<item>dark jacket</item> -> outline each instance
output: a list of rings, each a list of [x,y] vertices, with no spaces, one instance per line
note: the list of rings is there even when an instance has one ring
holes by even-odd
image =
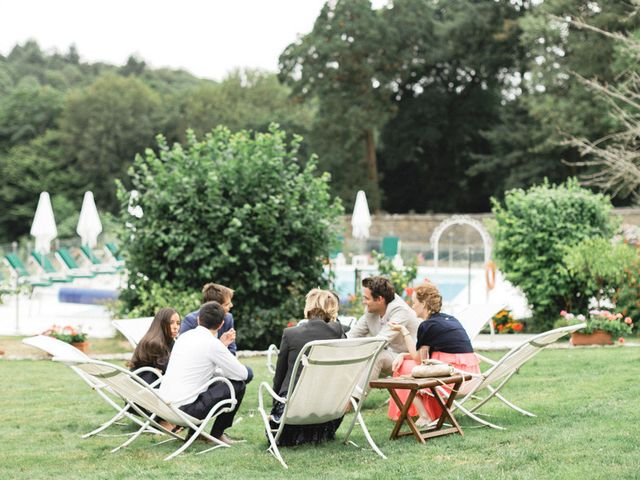
[[[318,318],[314,318],[303,324],[285,329],[281,341],[273,384],[274,391],[281,395],[288,390],[293,368],[298,355],[306,343],[316,340],[324,340],[345,338],[345,334],[340,323],[336,321],[327,323],[323,320]]]
[[[198,311],[192,312],[186,315],[183,319],[180,326],[179,335],[194,328],[198,325],[197,318],[199,314],[199,309]],[[235,327],[234,326],[234,320],[232,315],[230,312],[225,314],[222,327],[218,330],[218,339],[224,333]],[[229,351],[236,356],[237,346],[234,340],[228,347]]]

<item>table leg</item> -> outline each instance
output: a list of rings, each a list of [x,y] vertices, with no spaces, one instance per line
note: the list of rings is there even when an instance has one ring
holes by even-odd
[[[394,439],[398,438],[402,424],[406,422],[413,434],[420,443],[426,443],[420,432],[416,426],[408,412],[413,400],[416,396],[417,390],[410,390],[406,401],[404,405],[393,388],[388,390],[392,398],[400,410],[400,415],[389,438]]]
[[[450,408],[458,393],[461,382],[456,382],[448,397],[447,402],[445,403],[435,387],[430,388],[436,400],[442,409],[442,413],[434,430],[440,430],[446,418],[448,418],[455,429],[463,436],[464,436],[463,432],[461,428],[450,410]]]

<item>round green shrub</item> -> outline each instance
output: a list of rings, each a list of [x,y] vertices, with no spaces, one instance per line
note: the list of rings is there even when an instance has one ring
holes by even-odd
[[[266,348],[270,342],[278,341],[287,322],[301,318],[304,296],[309,289],[324,284],[322,267],[339,224],[337,218],[343,211],[340,201],[329,194],[329,174],[317,175],[315,157],[303,163],[296,157],[301,138],[296,136],[288,143],[285,133],[273,124],[267,133],[231,132],[223,127],[217,128],[200,141],[189,131],[186,145],[175,144],[170,148],[163,137],[158,137],[158,153],[147,148],[144,157],[138,156],[129,172],[134,195],[120,184],[118,188],[122,214],[127,223],[121,239],[130,273],[129,286],[121,297],[130,309],[144,301],[150,309],[155,308],[149,300],[158,298],[160,292],[181,292],[181,297],[200,290],[204,283],[213,282],[224,284],[235,290],[233,310],[240,348]],[[160,284],[163,290],[155,289],[152,295],[140,293]],[[163,306],[172,305],[172,298],[161,298]],[[140,206],[142,217],[129,214]]]
[[[584,283],[573,276],[564,263],[567,248],[575,246],[585,239],[594,238],[611,239],[616,229],[616,221],[611,216],[612,205],[608,196],[594,193],[580,186],[576,179],[570,179],[564,184],[552,185],[545,181],[542,185],[532,187],[528,190],[516,189],[507,192],[503,204],[492,198],[495,221],[491,229],[495,242],[494,253],[497,265],[511,283],[521,288],[526,295],[534,315],[534,328],[541,330],[550,328],[561,310],[572,311],[587,310],[589,297],[584,290]]]

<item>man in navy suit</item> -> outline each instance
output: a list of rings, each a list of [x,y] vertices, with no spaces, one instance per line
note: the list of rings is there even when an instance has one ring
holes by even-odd
[[[214,301],[219,303],[223,308],[225,312],[222,326],[218,331],[218,337],[234,356],[238,348],[235,342],[236,334],[234,327],[234,320],[230,311],[233,306],[232,300],[234,292],[233,290],[223,285],[212,283],[206,283],[202,290],[203,297],[202,304]],[[179,336],[187,331],[194,329],[198,324],[197,318],[199,314],[199,310],[190,313],[183,318],[180,327]]]

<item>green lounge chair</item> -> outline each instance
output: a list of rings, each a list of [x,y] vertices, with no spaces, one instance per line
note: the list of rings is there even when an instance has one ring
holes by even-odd
[[[11,254],[5,254],[4,258],[5,262],[10,268],[13,274],[17,279],[17,283],[28,283],[33,287],[42,287],[51,286],[52,282],[47,279],[38,277],[31,276],[21,260],[16,254],[9,253]]]
[[[122,268],[125,263],[124,259],[120,253],[119,249],[115,243],[111,242],[107,242],[104,246],[104,250],[107,255],[111,260],[111,264],[117,268]]]
[[[91,271],[100,274],[112,274],[116,273],[116,267],[103,263],[95,254],[91,248],[83,244],[80,248],[81,253],[90,265]]]
[[[400,241],[399,237],[390,236],[382,238],[382,252],[386,258],[393,258],[400,253]]]
[[[65,274],[56,270],[50,260],[46,254],[41,254],[34,251],[31,253],[31,257],[42,272],[45,278],[55,283],[68,283],[73,281],[73,279]]]
[[[96,274],[87,269],[82,268],[78,265],[70,251],[66,248],[59,248],[55,254],[60,263],[66,271],[68,275],[74,278],[94,278]]]

